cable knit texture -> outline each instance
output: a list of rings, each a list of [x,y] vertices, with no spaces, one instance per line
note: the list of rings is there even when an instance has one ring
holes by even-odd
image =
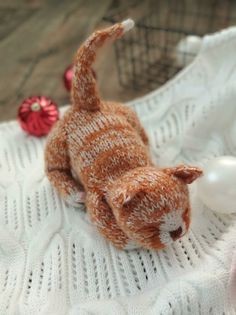
[[[188,234],[162,250],[137,249],[128,251],[118,250],[101,236],[89,221],[83,205],[78,208],[68,205],[51,185],[44,173],[44,157],[45,139],[39,139],[24,133],[16,122],[0,124],[0,263],[0,315],[7,315],[137,315],[224,315],[235,315],[236,273],[236,215],[217,214],[203,205],[197,197],[194,183],[189,186],[192,209],[192,222]],[[236,92],[235,88],[236,76],[235,56],[236,46],[236,27],[204,38],[202,50],[193,63],[160,89],[130,103],[129,107],[135,110],[149,136],[153,159],[159,166],[177,165],[182,163],[202,165],[208,160],[216,156],[227,155],[236,156]],[[69,108],[62,109],[62,114]]]
[[[91,220],[105,238],[109,240],[117,247],[123,249],[131,246],[160,249],[183,236],[189,228],[190,218],[190,205],[187,184],[192,182],[203,173],[196,167],[181,166],[177,168],[161,169],[153,166],[148,147],[148,138],[135,113],[129,108],[118,103],[101,101],[97,91],[96,83],[91,66],[95,60],[97,49],[109,40],[119,38],[124,32],[124,25],[130,24],[131,19],[125,22],[116,24],[104,30],[95,32],[79,49],[75,59],[74,72],[72,88],[72,106],[57,124],[51,133],[46,145],[45,156],[46,173],[51,182],[67,201],[75,205],[80,189],[84,188],[86,193],[85,204]]]

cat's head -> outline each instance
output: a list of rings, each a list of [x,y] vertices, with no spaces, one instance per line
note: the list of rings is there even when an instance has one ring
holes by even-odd
[[[131,240],[143,247],[157,249],[163,248],[167,245],[181,237],[185,234],[189,227],[190,221],[190,204],[187,184],[191,183],[197,178],[202,175],[202,171],[198,167],[184,166],[180,166],[171,168],[160,169],[156,167],[140,167],[130,171],[109,185],[106,195],[106,199],[114,214],[117,222],[120,227]]]

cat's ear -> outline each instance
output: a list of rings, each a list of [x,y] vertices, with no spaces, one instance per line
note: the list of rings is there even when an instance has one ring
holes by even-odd
[[[163,170],[166,173],[170,175],[172,175],[180,179],[185,183],[187,184],[191,184],[194,181],[199,177],[203,175],[203,171],[198,167],[184,165],[180,165],[180,166],[173,167],[171,168],[167,168]]]

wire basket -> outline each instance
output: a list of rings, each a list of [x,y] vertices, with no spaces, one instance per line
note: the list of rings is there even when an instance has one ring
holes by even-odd
[[[123,87],[145,92],[152,90],[160,86],[170,79],[185,66],[195,57],[196,53],[183,48],[186,43],[186,36],[193,35],[200,36],[217,31],[231,25],[236,24],[236,1],[230,0],[162,0],[155,1],[132,1],[122,7],[116,0],[117,7],[106,16],[103,20],[113,23],[120,21],[128,17],[133,17],[136,23],[136,28],[127,34],[120,40],[115,43],[115,50],[119,81]],[[178,45],[182,45],[180,50]]]

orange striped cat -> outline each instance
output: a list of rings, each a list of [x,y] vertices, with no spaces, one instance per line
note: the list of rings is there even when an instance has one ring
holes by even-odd
[[[75,57],[72,87],[72,105],[62,118],[54,127],[48,138],[45,153],[45,160],[46,174],[53,185],[68,202],[76,206],[80,202],[82,194],[81,189],[85,190],[85,204],[91,220],[103,236],[114,244],[118,249],[129,249],[137,247],[160,249],[184,235],[189,228],[190,220],[190,205],[187,185],[192,182],[203,173],[198,167],[182,166],[161,169],[154,165],[149,154],[148,143],[148,138],[135,113],[127,106],[114,102],[102,101],[98,95],[96,80],[93,73],[92,65],[95,61],[97,50],[108,41],[117,39],[133,27],[134,22],[129,19],[103,30],[94,32],[79,49]]]

